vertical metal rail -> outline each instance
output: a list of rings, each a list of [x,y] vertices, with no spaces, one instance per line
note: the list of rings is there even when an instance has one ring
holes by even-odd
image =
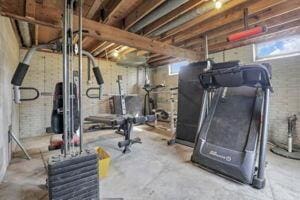
[[[69,97],[70,105],[69,110],[70,114],[69,115],[70,125],[69,140],[68,142],[69,146],[69,150],[72,146],[71,153],[74,153],[74,143],[71,143],[74,131],[74,102],[75,98],[74,93],[74,76],[73,71],[74,73],[73,66],[73,20],[74,0],[70,0],[69,11],[69,26],[68,36],[69,46],[69,56],[68,54],[69,62],[69,67],[68,65],[69,73],[69,83],[68,81],[69,87],[69,92],[70,96]]]
[[[83,147],[83,124],[82,107],[82,1],[84,0],[79,0],[79,22],[78,20],[79,28],[79,46],[78,44],[79,50],[79,59],[78,64],[79,64],[78,68],[79,72],[79,91],[78,89],[79,97],[79,114],[80,126],[79,130],[80,138],[80,153],[82,153]]]
[[[66,158],[67,152],[67,144],[69,127],[67,126],[69,125],[68,120],[68,75],[67,48],[67,32],[68,18],[67,13],[68,15],[68,0],[65,0],[64,3],[64,9],[63,14],[64,18],[63,29],[63,113],[64,119],[63,117],[64,123],[64,136],[63,134],[64,140],[64,155]]]
[[[125,97],[124,90],[122,86],[122,76],[120,75],[118,75],[118,79],[117,80],[119,92],[121,104],[122,115],[126,115],[127,111],[126,110],[126,106]]]
[[[270,90],[268,87],[265,92],[264,98],[263,113],[263,119],[261,139],[260,144],[259,161],[258,178],[259,179],[263,181],[265,176],[265,168],[266,152],[268,136],[268,129],[269,111],[269,102]]]
[[[208,37],[206,33],[205,38],[205,60],[207,60],[209,55],[208,46]]]

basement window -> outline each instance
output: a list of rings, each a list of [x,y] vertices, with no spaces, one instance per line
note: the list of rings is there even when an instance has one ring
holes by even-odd
[[[288,37],[282,38],[275,40],[261,43],[254,45],[254,57],[256,61],[260,61],[273,59],[287,57],[293,56],[300,55],[300,35],[295,35]]]
[[[181,67],[184,66],[188,65],[190,63],[187,61],[181,61],[179,62],[170,64],[169,67],[169,75],[177,75],[179,72]]]

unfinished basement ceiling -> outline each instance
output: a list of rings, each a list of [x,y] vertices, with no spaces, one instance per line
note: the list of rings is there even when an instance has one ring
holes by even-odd
[[[113,1],[105,0],[84,0],[84,17],[88,19],[127,31],[154,40],[186,50],[199,53],[199,59],[203,59],[204,53],[204,36],[208,35],[208,42],[209,52],[211,53],[246,45],[252,43],[264,41],[288,35],[299,34],[300,30],[300,0],[218,0],[223,6],[217,9],[213,0],[155,0],[151,1],[143,0],[117,0]],[[61,32],[57,27],[53,27],[39,23],[42,21],[52,22],[54,24],[59,24],[62,8],[62,1],[58,0],[1,0],[1,14],[7,16],[17,16],[15,26],[21,42],[20,45],[27,48],[33,45],[46,43],[60,36]],[[127,57],[131,59],[135,62],[146,60],[148,64],[154,67],[184,59],[182,58],[174,57],[161,51],[161,53],[153,53],[149,50],[137,48],[133,45],[122,45],[116,42],[106,41],[100,40],[92,35],[86,35],[83,40],[83,45],[84,49],[90,52],[95,56],[112,60],[126,62]],[[264,33],[238,42],[228,42],[226,37],[230,34],[242,31],[256,26],[266,26],[268,30]],[[28,22],[17,21],[21,19]],[[140,60],[136,57],[141,56]],[[47,14],[43,13],[47,10]]]

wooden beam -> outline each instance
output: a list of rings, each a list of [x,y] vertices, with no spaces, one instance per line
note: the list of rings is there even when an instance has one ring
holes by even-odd
[[[189,59],[194,60],[198,60],[199,56],[197,52],[184,49],[180,48],[161,42],[145,37],[119,29],[103,24],[92,21],[93,20],[83,19],[83,26],[85,29],[94,30],[93,36],[98,39],[128,46],[160,54],[164,55],[168,55],[173,57],[177,57]],[[74,17],[74,21],[76,21],[75,19]]]
[[[91,36],[99,40],[107,41],[118,44],[132,47],[164,55],[168,55],[174,57],[178,57],[193,60],[199,60],[200,57],[198,52],[193,51],[180,48],[174,46],[132,33],[97,22],[89,19],[83,18],[83,28],[90,31],[90,36]],[[61,16],[61,11],[56,9],[50,10],[53,12],[49,12],[47,18],[42,14],[42,16],[36,15],[36,19],[32,19],[27,17],[18,15],[18,13],[13,13],[6,7],[1,7],[1,14],[15,19],[27,21],[27,22],[37,24],[51,27],[61,29],[61,25],[60,23],[59,16]],[[36,4],[36,8],[40,10],[40,13],[47,13],[48,8],[44,5],[40,5]],[[74,30],[78,29],[78,17],[74,15],[73,22],[74,20]],[[56,18],[57,21],[53,22]]]
[[[121,27],[120,23],[123,18],[127,15],[140,3],[141,3],[141,0],[122,0],[113,8],[104,21],[105,24],[117,27]],[[101,43],[96,43],[94,47],[91,48],[93,49],[97,49],[103,47],[104,42],[99,42]]]
[[[261,26],[266,26],[269,28],[292,21],[300,19],[300,1],[296,0],[290,0],[290,1],[279,4],[267,9],[261,11],[252,15],[248,19],[248,23],[250,27]],[[238,20],[222,26],[215,29],[213,29],[206,33],[208,36],[209,41],[209,45],[217,44],[226,41],[228,35],[236,32],[244,31],[244,25],[242,20]],[[193,46],[201,44],[201,40],[198,38],[194,38],[184,42],[180,47],[189,48]],[[207,26],[204,23],[203,26]],[[205,32],[201,33],[204,34]]]
[[[152,58],[148,60],[149,65],[151,63],[152,63],[165,59],[169,58],[169,56],[160,56],[158,57]]]
[[[153,67],[157,67],[165,65],[170,64],[177,62],[182,61],[182,59],[174,58],[168,58],[166,59],[165,59],[149,64]]]
[[[161,38],[164,39],[167,37],[173,36],[174,35],[178,33],[186,30],[202,22],[222,13],[231,9],[235,7],[244,3],[252,1],[257,1],[255,0],[233,0],[235,1],[230,1],[224,5],[223,6],[221,9],[214,9],[195,18],[179,26],[164,33],[165,37]],[[210,4],[214,3],[211,1],[209,1],[205,4]],[[219,21],[223,21],[221,20],[219,19]]]
[[[263,21],[259,21],[256,23],[251,23],[250,28],[254,28],[256,26],[266,26],[269,32],[274,27],[286,24],[300,19],[300,9],[296,9],[296,10],[286,13],[282,15],[271,18]],[[226,42],[227,40],[227,36],[234,33],[239,32],[243,30],[243,28],[236,27],[236,28],[231,29],[231,31],[225,31],[224,30],[223,35],[219,35],[213,38],[211,38],[209,39],[209,43],[210,45],[214,45],[222,42]]]
[[[296,21],[290,22],[282,25],[276,26],[270,29],[269,29],[268,33],[264,34],[244,40],[236,42],[225,42],[217,44],[214,45],[209,47],[210,54],[211,53],[213,53],[225,50],[239,47],[255,43],[258,43],[267,41],[272,40],[277,38],[286,37],[290,35],[299,34],[300,32],[300,19]]]
[[[88,49],[89,52],[94,53],[97,51],[101,51],[99,50],[101,49],[106,45],[108,45],[108,42],[104,41],[103,43],[102,41],[100,45],[94,46]]]
[[[35,16],[35,11],[36,7],[35,4],[35,0],[26,0],[25,9],[25,16],[31,18],[33,18],[34,20]]]
[[[219,16],[212,20],[201,23],[173,37],[172,40],[170,39],[167,41],[170,43],[172,42],[176,44],[179,44],[191,38],[199,36],[199,34],[202,34],[206,32],[236,21],[243,21],[243,8],[248,7],[249,16],[269,8],[282,2],[284,2],[287,0],[269,0],[267,1],[256,1],[253,3],[239,7],[234,12],[232,11],[228,11],[228,13],[221,14],[223,15],[222,21],[221,19],[220,21]]]
[[[159,28],[173,20],[183,14],[193,9],[198,6],[204,2],[204,0],[191,0],[186,3],[180,6],[166,15],[162,17],[143,28],[143,35],[148,35]]]
[[[35,29],[34,40],[34,44],[37,46],[39,43],[39,39],[38,41],[39,35],[39,24],[38,26],[36,23],[35,27],[34,31]]]
[[[22,43],[19,32],[17,27],[16,22],[14,19],[10,19],[11,24],[13,29],[13,31],[16,37],[18,44],[19,47],[22,47]]]
[[[96,12],[100,9],[101,5],[103,2],[103,0],[95,0],[93,4],[90,8],[88,12],[85,17],[91,19],[93,19],[95,16]]]
[[[97,56],[100,57],[106,57],[107,54],[108,56],[120,46],[118,44],[114,44],[108,48],[105,49],[104,52],[101,53]]]
[[[114,26],[118,25],[118,23],[130,13],[138,4],[142,2],[142,0],[123,0],[118,3],[118,4],[108,15],[104,21],[104,23],[110,25]]]
[[[111,47],[117,44],[113,43],[106,42],[105,45],[104,44],[101,48],[94,52],[94,55],[97,56],[101,54],[103,51],[105,55],[106,53],[106,49]]]
[[[164,2],[166,0],[152,0],[150,1],[146,1],[142,4],[133,12],[125,18],[124,22],[125,30],[127,30],[132,26],[138,21],[148,14]]]

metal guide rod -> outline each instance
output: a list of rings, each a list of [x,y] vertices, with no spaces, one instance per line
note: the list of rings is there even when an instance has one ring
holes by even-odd
[[[122,86],[122,76],[120,75],[118,75],[117,83],[118,83],[119,92],[121,103],[122,115],[125,115],[127,111],[126,110],[126,106],[125,99],[124,90]]]
[[[206,33],[205,38],[205,60],[207,60],[209,55],[208,48],[208,37]]]
[[[68,92],[68,71],[67,52],[67,35],[68,15],[67,17],[68,11],[68,0],[65,0],[64,3],[64,9],[63,14],[64,18],[63,29],[63,113],[64,119],[63,117],[64,123],[64,136],[63,134],[64,140],[64,155],[66,158],[67,152],[67,145],[66,143],[68,139],[68,124],[69,126],[68,119],[68,112],[69,104],[67,90]]]
[[[82,1],[84,0],[79,0],[79,23],[79,45],[78,43],[79,51],[79,59],[78,64],[79,64],[78,68],[79,72],[79,91],[78,89],[79,97],[79,113],[80,127],[79,131],[80,137],[80,153],[82,153],[83,147],[83,118],[81,108],[82,110]]]
[[[74,134],[74,101],[76,97],[74,95],[74,82],[75,84],[73,73],[74,70],[73,65],[73,20],[73,14],[74,6],[73,8],[74,2],[76,0],[70,0],[69,11],[69,29],[68,33],[69,61],[69,68],[68,66],[69,72],[69,90],[70,98],[69,96],[70,105],[69,109],[70,115],[70,127],[68,144],[69,150],[71,153],[75,153],[73,152],[74,148],[74,143],[71,143],[72,137],[73,132]],[[72,147],[72,149],[69,148]]]

